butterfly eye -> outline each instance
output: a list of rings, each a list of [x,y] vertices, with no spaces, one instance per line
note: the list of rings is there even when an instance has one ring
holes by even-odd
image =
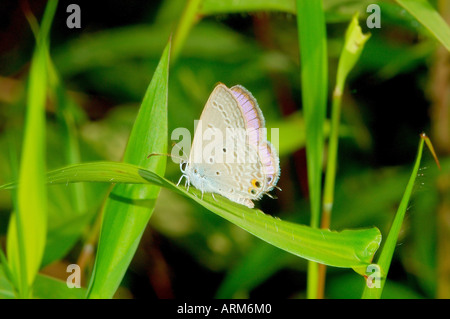
[[[187,166],[187,162],[182,162],[180,166],[182,172],[184,172],[186,170]]]

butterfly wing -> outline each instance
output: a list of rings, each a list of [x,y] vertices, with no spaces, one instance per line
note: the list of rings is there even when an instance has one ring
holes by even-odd
[[[280,174],[279,158],[275,149],[271,143],[267,141],[267,131],[265,127],[265,121],[261,110],[256,100],[250,92],[240,85],[235,85],[231,89],[238,102],[246,120],[246,125],[251,129],[249,134],[251,144],[257,145],[260,159],[262,160],[265,177],[264,192],[268,192],[273,189],[278,181]]]
[[[200,180],[193,178],[193,184],[202,191],[218,193],[234,201],[250,207],[254,206],[252,201],[261,198],[264,193],[272,189],[278,179],[279,173],[278,158],[276,152],[267,140],[262,113],[252,95],[244,88],[238,85],[229,90],[224,84],[218,84],[210,96],[198,123],[195,133],[189,163],[191,170],[199,171],[202,177]]]

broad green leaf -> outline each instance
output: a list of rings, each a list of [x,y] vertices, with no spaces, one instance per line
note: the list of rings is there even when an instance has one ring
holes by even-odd
[[[46,8],[42,22],[41,28],[37,36],[37,44],[32,58],[27,95],[27,110],[24,130],[25,129],[19,175],[19,187],[17,193],[17,206],[11,217],[7,237],[7,250],[10,267],[18,283],[19,297],[26,298],[31,297],[30,288],[39,269],[44,251],[47,228],[47,193],[44,178],[46,169],[45,160],[45,110],[47,87],[47,73],[48,35],[58,1],[50,1]]]
[[[415,17],[421,24],[429,30],[434,37],[444,45],[447,50],[450,50],[450,28],[444,19],[440,15],[432,5],[426,0],[396,0],[399,4]]]
[[[422,134],[415,163],[408,182],[406,188],[390,230],[377,262],[378,268],[370,269],[366,274],[373,277],[367,279],[374,279],[373,283],[368,281],[365,286],[362,297],[364,299],[379,299],[381,297],[395,249],[406,211],[407,211],[409,202],[413,188],[420,166],[423,150],[424,141],[426,142],[435,157],[434,151],[428,138],[423,134]]]
[[[328,80],[327,43],[324,14],[321,0],[312,1],[308,0],[297,0],[297,20],[300,55],[302,101],[306,133],[306,155],[309,195],[311,206],[311,227],[318,227],[320,218],[322,174],[322,164],[324,140],[323,129],[326,115]],[[308,275],[307,294],[309,298],[315,298],[317,294],[317,287],[318,265],[309,262],[308,269]]]
[[[215,201],[210,194],[206,194],[202,200],[200,192],[192,187],[187,191],[153,172],[130,164],[110,162],[95,162],[74,165],[59,169],[48,173],[46,181],[50,184],[56,184],[78,182],[148,183],[166,188],[193,200],[209,210],[242,228],[265,241],[279,248],[306,259],[336,267],[355,268],[368,266],[381,241],[381,235],[377,228],[335,231],[320,229],[281,220],[268,215],[257,209],[251,209],[217,195]],[[14,183],[0,186],[0,189],[15,187]],[[120,213],[117,213],[116,218],[120,218]]]
[[[103,213],[103,219],[95,265],[89,288],[88,298],[111,298],[119,286],[136,250],[144,230],[153,212],[154,207],[160,188],[154,185],[139,185],[121,184],[115,186],[106,202]],[[168,74],[170,47],[170,41],[166,47],[143,100],[126,148],[123,161],[141,166],[163,175],[165,171],[166,157],[157,157],[147,158],[148,154],[154,152],[164,154],[167,150],[167,112]]]

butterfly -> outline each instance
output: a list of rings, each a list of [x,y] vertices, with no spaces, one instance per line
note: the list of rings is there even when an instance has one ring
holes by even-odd
[[[196,127],[189,158],[180,162],[181,177],[178,183],[185,177],[187,189],[191,185],[200,190],[202,194],[208,193],[219,194],[234,202],[253,208],[254,206],[253,200],[258,200],[265,194],[272,197],[269,193],[276,185],[280,176],[279,158],[274,147],[267,139],[265,120],[256,100],[249,91],[239,85],[230,88],[219,82],[209,97]],[[210,141],[206,146],[205,141]]]

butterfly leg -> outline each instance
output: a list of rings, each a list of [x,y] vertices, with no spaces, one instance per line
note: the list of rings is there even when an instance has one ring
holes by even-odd
[[[267,193],[264,194],[273,199],[277,199],[278,197],[274,195]]]
[[[178,186],[179,186],[180,183],[183,178],[183,177],[187,177],[183,174],[180,178],[177,184],[175,185]]]
[[[203,200],[204,191],[203,182],[202,180],[201,195],[202,193],[201,198]]]
[[[189,191],[190,182],[189,177],[186,176],[186,180],[185,185],[187,192]]]
[[[217,200],[214,195],[214,193],[211,193],[212,196],[215,201],[217,202]]]

